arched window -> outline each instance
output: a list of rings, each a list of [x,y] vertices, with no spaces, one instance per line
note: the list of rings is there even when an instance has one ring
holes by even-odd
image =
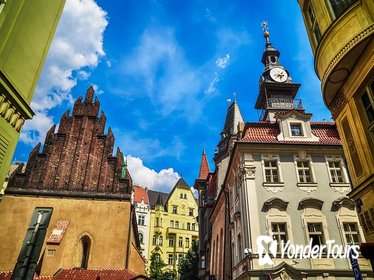
[[[144,240],[143,239],[143,234],[141,233],[139,233],[139,241],[142,245],[143,243]]]
[[[161,236],[159,236],[159,246],[163,246],[163,237]]]
[[[180,197],[181,198],[183,198],[183,194],[181,192]]]
[[[91,245],[91,241],[89,237],[86,235],[81,238],[81,246],[82,254],[81,263],[80,267],[86,269],[87,269],[88,265],[90,249]]]
[[[155,246],[157,241],[156,235],[153,235],[152,244],[153,245]]]
[[[187,195],[185,193],[184,195],[184,199],[187,199]]]

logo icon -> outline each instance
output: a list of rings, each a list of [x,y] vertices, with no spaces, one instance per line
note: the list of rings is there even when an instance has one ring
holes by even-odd
[[[259,265],[263,265],[267,264],[271,265],[273,264],[273,260],[269,254],[269,252],[272,256],[272,257],[276,257],[277,249],[277,241],[273,240],[271,236],[266,236],[262,235],[258,237],[257,237],[256,241],[258,249],[259,255]]]

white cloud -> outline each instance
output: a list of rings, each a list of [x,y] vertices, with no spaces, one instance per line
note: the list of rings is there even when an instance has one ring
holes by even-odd
[[[125,77],[130,77],[136,81],[137,91],[145,93],[152,101],[155,107],[162,116],[166,117],[176,112],[181,114],[189,120],[194,120],[198,118],[202,112],[199,95],[203,92],[202,89],[206,75],[201,69],[191,67],[184,54],[184,50],[178,43],[175,38],[174,32],[171,28],[163,27],[150,30],[145,30],[138,44],[123,63],[123,69]],[[131,89],[126,92],[132,92]]]
[[[213,79],[210,83],[208,87],[204,92],[206,94],[210,94],[214,93],[217,89],[216,87],[218,82],[220,81],[220,79],[218,75],[219,74],[216,74]]]
[[[223,69],[224,67],[225,69],[228,64],[230,60],[230,58],[229,54],[226,54],[225,56],[221,58],[220,56],[216,61],[216,64],[218,67]]]
[[[64,102],[72,103],[73,99],[70,91],[76,84],[78,79],[83,80],[88,79],[91,70],[97,66],[100,58],[105,55],[103,48],[103,33],[108,23],[105,12],[96,4],[94,0],[67,0],[54,38],[36,90],[31,105],[36,115],[32,120],[27,122],[21,133],[21,141],[33,145],[42,140],[48,128],[45,127],[46,119],[51,123],[53,122],[53,117],[48,115],[48,110],[60,105]],[[37,117],[40,113],[43,117]],[[42,124],[37,123],[43,120]]]
[[[173,168],[163,169],[158,172],[145,166],[144,166],[143,162],[140,158],[129,155],[125,158],[127,159],[128,168],[134,184],[137,184],[143,187],[148,187],[149,189],[161,191],[165,192],[169,192],[178,180],[180,177],[178,173],[173,170]]]

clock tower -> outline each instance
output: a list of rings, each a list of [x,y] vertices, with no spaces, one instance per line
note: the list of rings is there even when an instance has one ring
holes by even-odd
[[[266,47],[261,60],[265,67],[263,73],[260,78],[259,85],[259,94],[255,105],[255,109],[259,109],[263,110],[259,121],[264,121],[275,122],[274,113],[282,111],[297,110],[304,111],[303,107],[300,99],[294,99],[301,85],[297,83],[293,83],[289,72],[279,63],[280,52],[273,47],[270,41],[270,33],[268,32],[267,23],[263,22],[264,35],[266,43]]]

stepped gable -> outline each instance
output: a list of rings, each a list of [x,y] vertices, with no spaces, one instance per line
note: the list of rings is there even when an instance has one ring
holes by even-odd
[[[89,197],[129,199],[132,188],[132,182],[122,154],[118,147],[113,157],[114,137],[112,130],[108,127],[108,134],[104,133],[106,120],[104,112],[98,117],[100,103],[96,97],[93,103],[94,90],[91,86],[87,91],[84,100],[80,96],[75,102],[71,117],[68,110],[62,115],[57,133],[55,125],[47,132],[42,152],[40,142],[30,153],[27,165],[24,173],[18,172],[11,178],[7,189],[7,193],[43,194],[47,195]]]

